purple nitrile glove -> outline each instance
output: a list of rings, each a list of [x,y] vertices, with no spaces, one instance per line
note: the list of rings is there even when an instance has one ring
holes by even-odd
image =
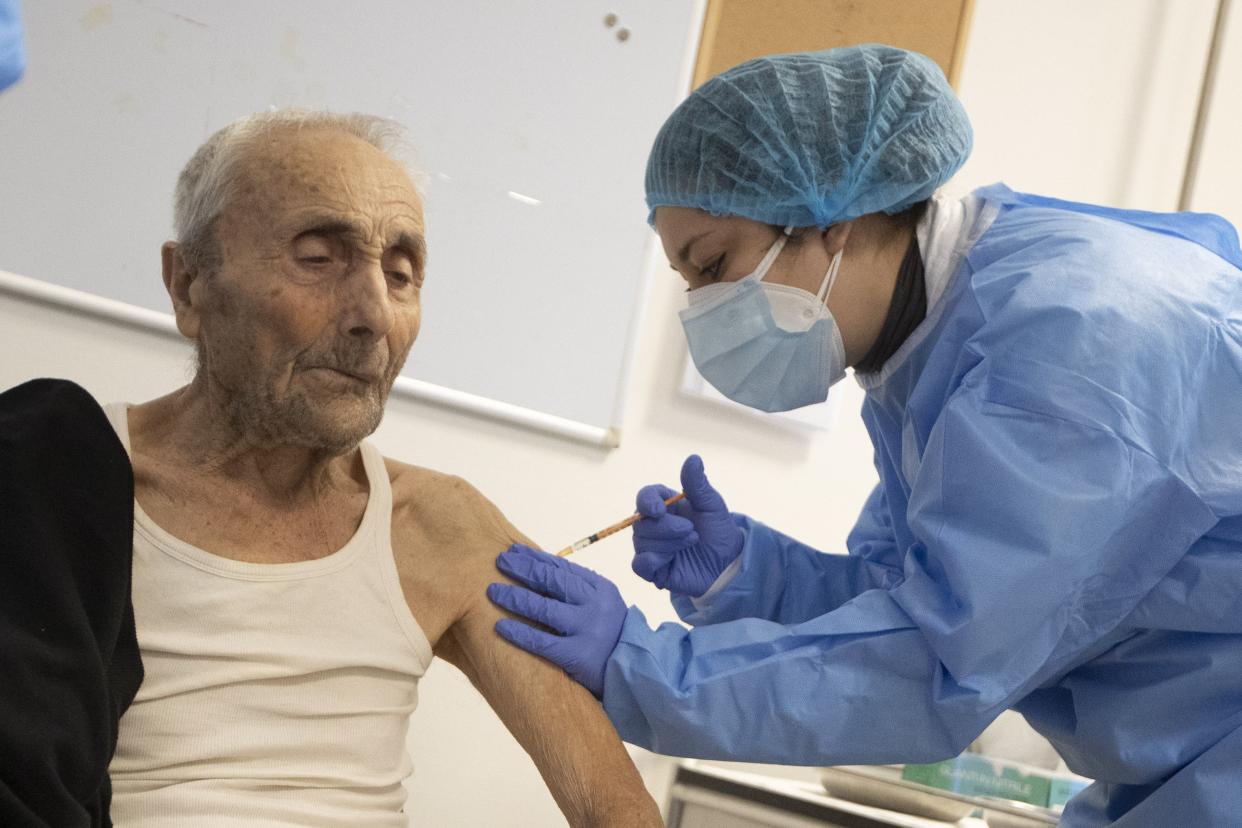
[[[498,634],[514,645],[557,664],[598,698],[602,697],[606,664],[619,638],[628,609],[614,584],[591,570],[545,552],[515,544],[498,556],[496,565],[501,572],[530,588],[498,583],[489,584],[487,595],[494,603],[504,609],[547,627],[551,632],[539,629],[517,620],[501,619],[494,625]]]
[[[660,588],[695,597],[703,595],[728,565],[738,557],[744,545],[743,532],[735,523],[721,496],[708,482],[701,457],[691,454],[684,463],[681,472],[681,481],[686,498],[668,508],[663,501],[677,492],[658,484],[643,487],[637,495],[637,510],[643,516],[633,527],[634,558],[631,566],[637,574]]]

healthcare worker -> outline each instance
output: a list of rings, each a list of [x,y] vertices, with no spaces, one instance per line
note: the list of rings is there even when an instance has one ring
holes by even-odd
[[[1098,780],[1067,805],[1064,825],[1242,825],[1242,256],[1234,228],[1217,216],[1124,211],[1021,194],[996,184],[954,201],[935,194],[969,154],[972,134],[965,113],[935,65],[923,56],[881,45],[757,59],[724,73],[695,91],[670,117],[655,140],[645,181],[651,220],[672,263],[691,287],[681,318],[694,361],[707,380],[733,400],[770,412],[820,402],[849,365],[866,391],[863,413],[880,478],[847,542],[849,556],[823,554],[748,517],[729,512],[695,456],[681,470],[687,499],[666,512],[661,485],[639,492],[633,569],[670,593],[683,621],[652,630],[607,580],[580,566],[519,546],[500,554],[498,569],[530,587],[492,585],[493,601],[541,626],[501,620],[497,631],[511,642],[558,664],[597,695],[624,740],[676,755],[798,764],[930,762],[958,755],[1000,712],[1013,707],[1054,745],[1073,771]]]
[[[19,6],[18,0],[0,0],[0,92],[14,83],[21,77],[25,68],[26,60]]]

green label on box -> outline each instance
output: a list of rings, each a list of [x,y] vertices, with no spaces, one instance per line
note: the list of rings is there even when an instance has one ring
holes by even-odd
[[[1048,805],[1049,808],[1058,809],[1063,808],[1070,798],[1089,785],[1088,781],[1077,779],[1061,778],[1054,777],[1051,782]]]
[[[1044,807],[1049,803],[1050,780],[1043,776],[1025,774],[1016,768],[1004,766],[976,754],[964,754],[954,759],[932,764],[904,765],[902,779],[968,796],[987,796],[1004,798]]]

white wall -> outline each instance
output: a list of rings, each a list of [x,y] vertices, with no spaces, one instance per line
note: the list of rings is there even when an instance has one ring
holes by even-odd
[[[387,455],[463,475],[494,499],[521,529],[547,546],[563,544],[629,513],[637,487],[656,480],[674,484],[682,457],[697,450],[732,508],[746,511],[825,550],[837,551],[875,478],[869,443],[857,415],[862,393],[851,381],[844,385],[841,415],[833,432],[813,436],[748,418],[733,419],[711,405],[681,398],[676,389],[685,347],[674,312],[684,300],[675,275],[652,255],[652,286],[641,328],[621,447],[610,453],[408,400],[393,400],[376,440]],[[1210,0],[1045,0],[978,0],[961,92],[976,127],[976,154],[953,185],[956,190],[1002,178],[1018,188],[1078,199],[1164,210],[1174,206],[1213,4]],[[410,740],[416,766],[409,811],[422,826],[564,824],[528,760],[460,674],[440,663],[426,677]],[[0,388],[40,375],[72,377],[103,400],[146,400],[186,381],[189,348],[162,337],[0,295]],[[583,552],[578,560],[613,578],[653,623],[673,618],[661,595],[628,572],[628,540],[621,536]],[[666,781],[667,762],[636,751],[640,765],[657,790]],[[151,250],[150,278],[159,279],[159,251]]]
[[[1225,34],[1216,71],[1216,82],[1204,131],[1204,137],[1189,209],[1217,213],[1227,218],[1237,227],[1242,226],[1242,158],[1239,154],[1242,147],[1242,4],[1234,2],[1224,29]]]
[[[1044,0],[977,0],[961,81],[961,96],[975,127],[975,150],[953,184],[975,186],[1002,179],[1016,190],[1121,207],[1175,210],[1216,0]]]

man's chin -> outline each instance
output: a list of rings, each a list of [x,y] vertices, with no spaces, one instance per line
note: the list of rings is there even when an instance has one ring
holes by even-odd
[[[343,452],[348,451],[376,431],[382,419],[383,407],[372,400],[350,400],[347,405],[344,400],[325,407],[318,412],[309,435],[321,448]]]
[[[343,394],[324,399],[301,395],[271,409],[272,415],[265,429],[270,440],[341,454],[350,451],[378,428],[383,416],[383,403],[375,395],[361,396]]]

